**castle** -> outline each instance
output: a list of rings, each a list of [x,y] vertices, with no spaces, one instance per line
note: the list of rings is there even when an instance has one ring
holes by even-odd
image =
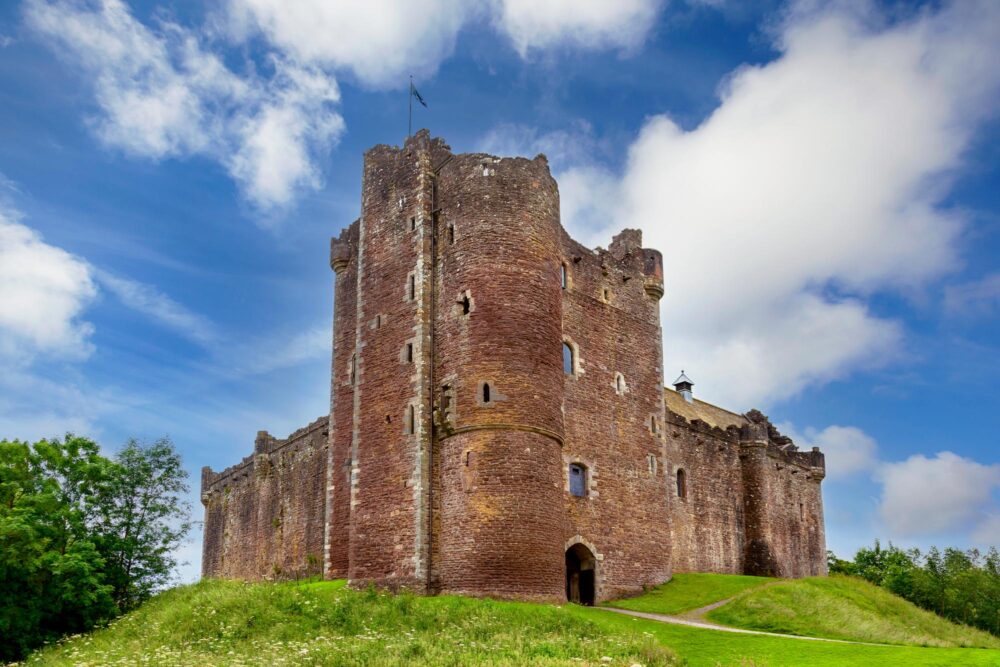
[[[483,154],[453,154],[444,142],[421,130],[400,147],[376,146],[365,154],[361,216],[332,241],[330,262],[336,274],[330,413],[281,441],[260,431],[251,457],[218,474],[203,468],[201,498],[205,507],[203,575],[253,579],[319,575],[390,588],[543,601],[592,603],[640,592],[681,572],[747,573],[795,577],[826,573],[821,491],[825,468],[822,452],[801,452],[759,412],[734,413],[693,398],[691,381],[682,373],[673,390],[664,388],[659,302],[664,293],[661,253],[641,246],[641,232],[625,229],[605,249],[590,250],[571,239],[560,224],[558,189],[545,158],[501,158]]]

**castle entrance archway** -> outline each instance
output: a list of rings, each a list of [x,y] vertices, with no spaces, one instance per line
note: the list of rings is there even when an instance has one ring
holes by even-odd
[[[593,605],[595,601],[595,583],[596,561],[593,553],[585,545],[577,543],[568,548],[565,555],[566,567],[566,595],[569,602],[585,605]]]

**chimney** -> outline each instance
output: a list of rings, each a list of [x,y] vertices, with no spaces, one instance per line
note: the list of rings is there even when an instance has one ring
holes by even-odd
[[[674,381],[673,385],[676,391],[689,403],[693,402],[692,388],[694,383],[687,377],[682,369],[680,376]]]

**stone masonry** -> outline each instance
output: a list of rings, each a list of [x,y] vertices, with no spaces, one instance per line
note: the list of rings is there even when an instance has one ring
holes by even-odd
[[[560,225],[558,189],[543,155],[530,159],[452,153],[445,143],[421,130],[400,147],[376,146],[365,154],[361,215],[331,243],[331,266],[336,273],[330,413],[283,441],[260,432],[253,456],[219,474],[203,469],[204,576],[254,579],[314,575],[349,579],[350,585],[543,601],[592,603],[636,593],[669,579],[673,571],[769,574],[793,577],[826,573],[820,484],[826,469],[820,451],[801,452],[759,412],[733,413],[693,398],[688,383],[665,390],[659,301],[664,292],[661,254],[643,247],[639,230],[624,230],[606,249],[589,250],[570,238]]]

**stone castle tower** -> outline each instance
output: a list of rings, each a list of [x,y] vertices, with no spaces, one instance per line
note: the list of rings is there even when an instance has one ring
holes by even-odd
[[[331,243],[331,265],[336,274],[330,414],[281,442],[261,431],[252,457],[219,474],[204,470],[202,484],[206,515],[203,571],[206,576],[277,577],[312,573],[393,588],[547,601],[592,601],[632,594],[669,579],[672,569],[805,575],[826,571],[820,483],[824,473],[822,453],[801,453],[759,413],[735,414],[693,399],[686,376],[675,391],[664,390],[659,301],[664,292],[661,253],[641,247],[641,232],[625,229],[606,250],[589,250],[571,239],[560,225],[558,190],[544,158],[500,158],[482,154],[453,154],[445,143],[422,130],[402,147],[376,146],[365,155],[361,216]]]

